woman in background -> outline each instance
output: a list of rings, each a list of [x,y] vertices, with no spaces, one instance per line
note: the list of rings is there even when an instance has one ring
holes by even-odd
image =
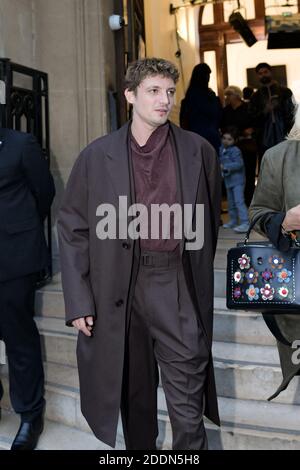
[[[180,126],[185,129],[196,133],[208,140],[218,153],[221,142],[219,130],[222,111],[221,102],[212,89],[208,88],[211,71],[210,67],[205,63],[200,63],[194,67],[188,89],[185,98],[181,101],[180,120]]]

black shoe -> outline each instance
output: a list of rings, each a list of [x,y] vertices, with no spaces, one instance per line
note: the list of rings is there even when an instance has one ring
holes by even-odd
[[[31,422],[21,422],[19,429],[10,449],[13,450],[34,450],[37,445],[40,434],[42,433],[44,424],[43,414]]]

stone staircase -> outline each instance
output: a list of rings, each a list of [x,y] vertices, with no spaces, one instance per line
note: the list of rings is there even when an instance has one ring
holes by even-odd
[[[213,350],[219,403],[222,425],[220,429],[208,422],[206,422],[210,449],[300,449],[300,383],[298,378],[294,378],[288,389],[272,402],[268,402],[267,398],[276,390],[281,381],[281,373],[276,345],[260,314],[240,311],[227,311],[225,303],[225,271],[227,250],[242,238],[230,230],[225,230],[221,228],[215,262],[215,309]],[[39,449],[87,449],[106,450],[111,448],[102,443],[93,436],[80,412],[80,407],[76,361],[76,333],[74,329],[66,327],[64,323],[64,306],[60,279],[60,275],[56,274],[51,284],[37,292],[36,304],[37,312],[36,320],[40,331],[45,364],[47,405],[45,430],[39,442]],[[8,394],[7,366],[0,366],[5,393],[2,403],[4,410],[0,426],[0,449],[9,448],[12,439],[18,428],[18,419],[10,410]],[[159,406],[159,448],[171,449],[171,430],[162,389],[159,388],[158,400]],[[116,449],[124,449],[121,424],[119,423],[118,437]]]

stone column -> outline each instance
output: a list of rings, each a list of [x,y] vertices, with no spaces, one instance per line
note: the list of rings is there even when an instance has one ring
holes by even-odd
[[[34,0],[34,15],[36,23],[35,48],[36,52],[36,67],[48,73],[49,77],[50,132],[51,152],[51,167],[55,178],[57,193],[53,209],[54,219],[64,190],[65,184],[75,160],[82,149],[90,142],[96,138],[107,133],[109,123],[107,92],[109,86],[114,87],[114,48],[113,35],[108,26],[108,16],[113,13],[113,0],[48,0]]]
[[[113,77],[114,61],[113,35],[110,31],[107,24],[110,11],[109,6],[113,1],[89,0],[35,0],[36,36],[36,61],[38,68],[49,73],[50,105],[51,144],[54,158],[53,169],[61,172],[64,180],[68,174],[80,150],[92,140],[107,132],[108,113],[107,108],[107,88]]]
[[[26,66],[34,67],[35,63],[33,41],[34,22],[32,4],[32,0],[0,0],[0,56],[4,58],[9,58],[14,62],[20,63]]]

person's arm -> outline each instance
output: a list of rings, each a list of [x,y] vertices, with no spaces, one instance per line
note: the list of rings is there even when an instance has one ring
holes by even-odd
[[[300,204],[299,204],[288,210],[283,220],[282,225],[283,229],[286,231],[290,232],[295,231],[299,231],[300,229]]]
[[[66,314],[66,324],[69,326],[73,325],[77,327],[81,324],[82,330],[86,327],[85,335],[88,330],[87,324],[91,323],[91,317],[95,317],[95,309],[93,296],[89,278],[89,234],[88,211],[88,184],[86,163],[87,157],[85,153],[82,153],[77,160],[72,170],[65,192],[59,214],[57,226],[58,230],[61,263],[62,281],[64,294]]]
[[[232,159],[230,162],[227,158],[225,166],[224,167],[227,173],[227,174],[242,170],[244,166],[244,164],[242,156],[240,150],[236,147],[231,149],[232,154]]]
[[[288,133],[291,129],[294,123],[295,114],[295,110],[297,105],[296,101],[294,98],[291,90],[287,88],[286,91],[283,101],[283,116],[285,128],[286,133]]]
[[[262,97],[262,93],[261,90],[257,90],[252,96],[249,103],[248,110],[250,119],[253,121],[255,129],[256,128],[258,127],[258,122],[262,122],[261,121],[264,115],[264,105]]]
[[[268,238],[278,250],[282,251],[286,251],[290,248],[291,244],[291,239],[288,235],[283,232],[282,227],[283,220],[285,219],[286,214],[283,212],[279,212],[274,214],[268,214],[268,217],[266,219],[266,223],[264,223],[264,230]]]
[[[292,241],[291,232],[295,232],[300,230],[300,204],[285,212],[287,213],[281,212],[270,215],[265,224],[265,231],[268,237],[275,246],[281,251],[286,251],[292,246]]]
[[[29,187],[35,199],[39,215],[42,221],[45,219],[50,209],[55,193],[55,188],[53,178],[49,170],[47,162],[42,153],[41,148],[35,138],[30,133],[27,137],[22,152],[22,168]]]
[[[257,218],[255,229],[260,233],[267,236],[274,245],[279,247],[279,243],[281,243],[280,226],[285,215],[282,209],[284,207],[282,190],[281,171],[276,170],[274,166],[274,160],[277,160],[278,155],[273,155],[274,150],[270,149],[264,154],[262,161],[257,184],[249,210],[250,222],[256,218]]]

